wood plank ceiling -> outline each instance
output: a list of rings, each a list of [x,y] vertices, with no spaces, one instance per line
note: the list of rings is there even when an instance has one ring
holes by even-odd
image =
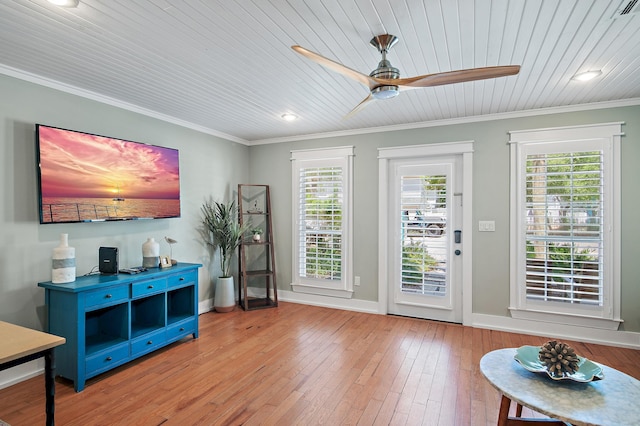
[[[492,0],[240,0],[236,1],[212,0],[82,0],[77,8],[59,8],[43,0],[1,0],[0,5],[0,73],[31,80],[103,100],[242,142],[289,139],[301,135],[395,126],[550,107],[640,98],[640,7],[635,0]],[[390,100],[377,101],[346,121],[341,118],[369,94],[366,87],[320,66],[291,51],[290,45],[298,44],[366,74],[375,68],[381,56],[369,43],[372,36],[387,33],[397,35],[400,40],[387,57],[404,77],[475,67],[517,64],[523,66],[518,76],[407,91]],[[602,70],[602,76],[586,84],[570,80],[577,71]],[[280,116],[289,111],[301,117],[293,123],[284,122]],[[632,10],[621,16],[619,11],[627,5]]]

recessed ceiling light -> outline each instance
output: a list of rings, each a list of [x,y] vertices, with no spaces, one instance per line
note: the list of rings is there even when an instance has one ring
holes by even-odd
[[[58,6],[65,7],[72,7],[74,8],[78,6],[79,2],[79,0],[47,0],[51,3]]]
[[[596,71],[589,71],[577,74],[572,77],[573,80],[582,81],[588,81],[602,74],[603,73],[599,70],[594,70]]]
[[[290,113],[286,113],[281,115],[281,118],[286,121],[294,121],[298,119],[298,117],[296,114]]]

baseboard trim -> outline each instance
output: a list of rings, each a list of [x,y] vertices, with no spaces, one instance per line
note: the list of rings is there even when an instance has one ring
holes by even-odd
[[[546,323],[500,316],[474,313],[472,316],[472,327],[481,328],[539,336],[546,336],[561,339],[566,339],[598,344],[636,349],[640,349],[640,333],[623,331],[614,331],[571,325]]]
[[[214,302],[213,298],[210,298],[203,301],[200,301],[198,305],[198,316],[211,311],[212,309],[213,311]]]
[[[327,296],[309,294],[283,290],[278,289],[278,299],[281,301],[331,308],[347,310],[368,313],[379,314],[378,302],[355,299],[345,299]]]
[[[553,333],[549,329],[551,324],[500,316],[474,313],[471,318],[470,326],[501,331],[574,340],[591,343],[636,349],[640,349],[640,333],[623,331],[614,331],[560,324],[553,324]],[[369,313],[378,314],[387,314],[379,309],[378,302],[366,301],[357,299],[343,300],[329,297],[296,293],[291,291],[279,290],[279,299],[283,301]]]
[[[0,372],[0,389],[6,388],[44,373],[44,360],[41,358],[22,364]]]

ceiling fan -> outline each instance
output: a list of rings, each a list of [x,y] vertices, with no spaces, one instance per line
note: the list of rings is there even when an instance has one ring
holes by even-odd
[[[518,74],[520,66],[516,65],[485,67],[460,70],[424,75],[406,78],[400,78],[400,71],[391,65],[386,56],[391,48],[399,40],[395,35],[385,34],[373,37],[370,42],[383,56],[377,67],[368,76],[309,50],[298,45],[291,46],[293,50],[319,64],[365,85],[369,88],[370,94],[351,111],[344,118],[352,116],[373,100],[382,100],[392,98],[398,95],[400,88],[404,90],[420,88],[500,77]]]

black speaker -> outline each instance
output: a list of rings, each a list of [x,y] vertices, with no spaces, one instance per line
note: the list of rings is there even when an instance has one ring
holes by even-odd
[[[118,248],[114,247],[99,247],[99,272],[102,274],[118,274]]]

